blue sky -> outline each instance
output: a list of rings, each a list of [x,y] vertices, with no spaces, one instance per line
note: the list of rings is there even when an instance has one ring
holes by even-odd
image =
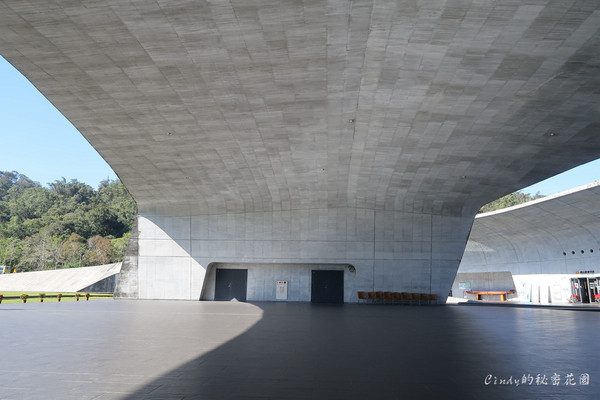
[[[64,177],[68,180],[75,179],[96,188],[100,181],[107,179],[117,179],[116,174],[85,139],[29,82],[0,56],[0,136],[1,140],[0,171],[16,171],[44,185]],[[596,160],[532,186],[523,189],[525,193],[548,195],[600,180],[600,160]]]
[[[0,57],[0,136],[1,140],[0,163],[0,171],[16,171],[44,185],[62,178],[75,179],[96,188],[101,181],[108,178],[117,179],[115,173],[96,151],[62,114],[24,77],[11,66],[4,58]]]
[[[522,189],[523,192],[533,194],[539,193],[543,195],[549,195],[573,188],[581,186],[600,180],[600,160],[596,160],[572,169],[536,184]]]

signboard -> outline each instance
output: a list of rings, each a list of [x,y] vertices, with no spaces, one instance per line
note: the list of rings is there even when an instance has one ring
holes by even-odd
[[[276,300],[287,300],[288,298],[288,281],[277,281],[276,284]]]
[[[531,283],[527,283],[523,282],[521,286],[521,289],[519,297],[520,297],[520,301],[528,303],[532,301],[532,287]]]
[[[459,282],[459,289],[462,290],[470,290],[471,288],[471,282]]]

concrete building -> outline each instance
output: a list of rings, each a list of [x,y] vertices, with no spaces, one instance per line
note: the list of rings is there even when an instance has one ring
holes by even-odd
[[[236,297],[249,300],[328,301],[356,301],[358,289],[432,293],[443,303],[449,293],[477,210],[489,201],[600,156],[600,74],[600,4],[595,0],[512,2],[486,0],[478,2],[425,0],[418,2],[361,0],[181,1],[176,2],[112,1],[76,2],[0,0],[0,54],[16,67],[61,111],[110,164],[138,203],[138,221],[120,277],[119,295],[132,298],[205,299]]]
[[[462,282],[472,290],[507,290],[512,284],[522,302],[567,304],[572,294],[576,294],[580,302],[589,303],[594,301],[594,295],[600,293],[598,286],[600,279],[600,181],[517,206],[477,216],[453,287],[453,294],[462,298],[466,289],[459,287]]]

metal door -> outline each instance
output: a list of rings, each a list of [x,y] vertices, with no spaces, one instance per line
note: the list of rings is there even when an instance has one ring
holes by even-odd
[[[311,302],[316,303],[344,303],[344,270],[313,270],[311,276]]]
[[[246,301],[247,289],[247,277],[248,269],[216,269],[215,294],[215,300],[222,301],[229,301],[233,300],[242,301]]]

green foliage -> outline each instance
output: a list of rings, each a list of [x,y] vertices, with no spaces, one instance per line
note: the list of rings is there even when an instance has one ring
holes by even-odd
[[[111,248],[110,243],[110,239],[101,236],[101,235],[97,235],[87,240],[87,249],[86,254],[88,261],[90,265],[99,265],[108,264],[110,261],[110,255]]]
[[[62,243],[61,250],[64,262],[64,266],[68,268],[80,267],[84,264],[85,260],[84,258],[86,250],[86,242],[83,237],[76,233],[72,233],[66,241]]]
[[[111,247],[111,262],[117,262],[123,260],[125,253],[130,237],[131,233],[128,232],[121,237],[122,238],[111,239],[110,245]]]
[[[97,190],[76,180],[67,181],[63,178],[52,183],[46,188],[15,171],[7,172],[0,171],[0,264],[7,265],[20,271],[25,271],[56,268],[68,268],[117,262],[122,260],[137,211],[135,203],[123,185],[118,181],[103,180]]]
[[[0,265],[15,266],[17,265],[22,256],[23,248],[22,250],[23,244],[18,238],[8,237],[6,238],[0,238]]]
[[[9,202],[10,215],[18,217],[21,222],[29,219],[35,219],[40,218],[48,212],[52,204],[49,194],[46,189],[38,186],[25,189]]]
[[[49,234],[48,230],[44,228],[39,232],[23,240],[23,251],[18,268],[19,271],[32,271],[42,269],[54,269],[60,267],[60,250],[61,246],[60,239]]]
[[[10,172],[6,172],[0,171],[0,200],[5,200],[10,197],[15,197],[22,193],[25,189],[35,187],[40,185],[32,181],[24,175],[21,175],[15,171]]]
[[[511,193],[498,199],[491,202],[485,205],[480,209],[478,213],[484,213],[506,208],[521,204],[544,197],[538,193],[532,195],[518,191],[517,192]]]

